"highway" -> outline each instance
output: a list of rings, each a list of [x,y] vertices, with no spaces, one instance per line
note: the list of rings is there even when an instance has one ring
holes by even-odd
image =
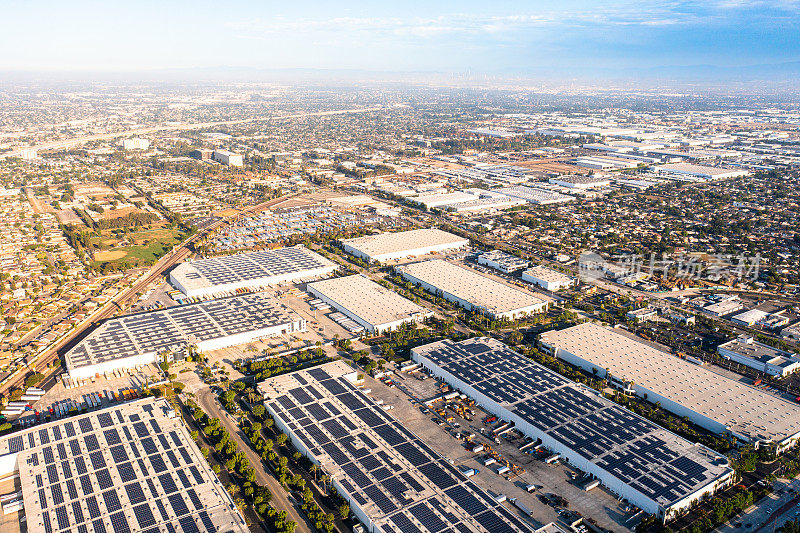
[[[321,116],[328,116],[352,113],[364,113],[382,110],[386,107],[381,106],[377,107],[348,109],[343,110],[303,113],[235,120],[185,124],[168,124],[157,126],[150,126],[121,131],[77,137],[41,143],[33,146],[18,148],[0,155],[0,159],[11,157],[19,157],[23,150],[33,149],[38,151],[66,149],[89,142],[115,139],[121,137],[136,135],[144,135],[161,131],[183,131],[227,125],[234,125],[252,122]]]

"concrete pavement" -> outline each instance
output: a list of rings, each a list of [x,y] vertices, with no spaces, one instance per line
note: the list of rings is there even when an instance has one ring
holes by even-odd
[[[196,399],[198,404],[209,416],[218,418],[237,444],[240,451],[244,452],[255,471],[257,482],[269,489],[273,496],[271,504],[277,509],[286,511],[288,519],[295,521],[297,525],[296,531],[302,533],[313,533],[311,528],[295,503],[289,500],[287,492],[273,476],[266,471],[261,458],[246,441],[243,433],[231,416],[221,406],[209,388],[203,388],[196,391]]]
[[[760,532],[765,533],[775,531],[786,521],[796,518],[800,509],[797,506],[800,499],[800,479],[796,478],[792,480],[782,479],[776,480],[773,485],[774,492],[748,508],[742,513],[715,529],[716,533],[753,532]],[[783,491],[782,495],[777,493]]]

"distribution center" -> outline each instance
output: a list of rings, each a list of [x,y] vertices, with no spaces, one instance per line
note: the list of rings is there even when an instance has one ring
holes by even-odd
[[[307,289],[310,293],[338,310],[362,326],[370,333],[378,333],[395,329],[402,324],[412,322],[421,322],[425,317],[432,316],[432,312],[416,304],[360,274],[330,279],[308,284]]]
[[[292,247],[223,256],[182,263],[170,272],[170,283],[188,297],[200,297],[211,296],[240,289],[251,289],[329,275],[338,268],[334,263],[301,245]]]
[[[160,310],[122,316],[106,321],[68,352],[65,357],[67,370],[71,379],[82,379],[119,369],[160,362],[161,353],[173,353],[194,344],[201,351],[212,350],[245,343],[260,338],[286,334],[306,330],[306,322],[282,303],[262,293],[253,293],[194,304],[172,307]]]
[[[552,300],[547,297],[516,288],[466,268],[458,266],[443,260],[436,259],[394,267],[404,279],[420,285],[426,290],[470,310],[474,310],[493,318],[503,318],[514,319],[528,314],[544,312]]]
[[[339,494],[347,500],[355,516],[366,526],[367,531],[377,533],[415,533],[449,531],[451,527],[460,532],[533,533],[535,529],[495,500],[395,419],[378,404],[353,385],[357,379],[357,372],[340,360],[320,366],[272,378],[258,385],[277,427],[289,436],[296,449],[308,457],[326,473]]]
[[[651,402],[659,402],[662,407],[712,432],[731,436],[741,441],[759,444],[774,443],[778,453],[795,444],[800,436],[800,406],[657,349],[613,329],[588,322],[559,331],[549,331],[541,334],[540,341],[542,348],[551,354],[602,378],[610,373],[612,382],[625,387]]]
[[[631,412],[585,386],[575,383],[513,351],[495,338],[475,338],[457,342],[446,340],[411,349],[412,359],[457,390],[471,397],[484,409],[505,421],[514,423],[515,428],[581,470],[594,476],[612,492],[665,521],[673,518],[704,497],[731,483],[734,472],[725,457],[701,445],[692,443]]]
[[[470,242],[466,239],[438,229],[417,229],[413,230],[393,233],[386,233],[355,238],[342,241],[342,247],[346,252],[370,262],[382,262],[420,256],[431,253],[437,253],[466,247]]]
[[[13,495],[2,500],[4,515],[17,511],[23,530],[47,533],[59,532],[78,533],[117,533],[133,531],[148,533],[167,531],[176,533],[217,532],[249,532],[245,520],[167,400],[148,398],[134,402],[48,423],[0,438],[0,486]]]

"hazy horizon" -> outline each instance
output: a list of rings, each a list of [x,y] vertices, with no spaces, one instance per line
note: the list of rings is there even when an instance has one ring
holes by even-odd
[[[585,2],[569,0],[555,7],[545,2],[494,1],[491,6],[476,2],[442,2],[432,5],[416,2],[387,6],[361,2],[269,4],[242,0],[222,5],[180,0],[165,3],[147,2],[122,7],[81,1],[67,4],[49,1],[5,6],[6,15],[0,23],[0,47],[13,52],[0,57],[0,73],[116,73],[216,69],[348,71],[543,78],[574,76],[583,78],[790,79],[800,73],[800,40],[792,37],[800,25],[800,3],[795,1],[623,2]]]

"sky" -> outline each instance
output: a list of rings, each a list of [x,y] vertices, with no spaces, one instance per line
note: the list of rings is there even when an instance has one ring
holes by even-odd
[[[727,68],[800,61],[800,0],[785,1],[735,0],[694,1],[648,0],[452,1],[380,0],[362,1],[176,0],[94,1],[82,0],[26,1],[0,0],[0,71],[131,71],[140,70],[232,67],[267,69],[352,69],[387,72],[433,72],[525,75],[561,71],[614,72],[621,69],[671,69],[704,65]]]

